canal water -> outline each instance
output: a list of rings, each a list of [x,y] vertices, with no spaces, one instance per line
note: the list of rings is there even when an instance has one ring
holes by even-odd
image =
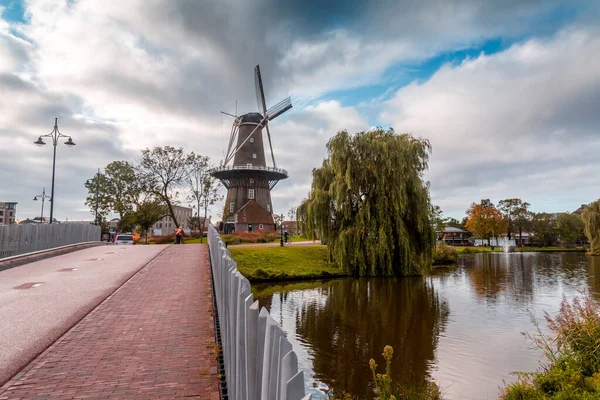
[[[418,388],[433,380],[439,385],[447,399],[496,399],[503,381],[514,381],[513,371],[535,371],[542,357],[522,333],[535,331],[531,316],[541,320],[540,325],[544,329],[544,312],[557,313],[563,295],[570,299],[582,291],[588,291],[600,301],[600,257],[591,257],[581,253],[482,253],[461,256],[456,267],[435,269],[429,276],[392,279],[375,278],[363,279],[341,279],[273,285],[253,285],[253,294],[281,324],[298,353],[300,367],[304,370],[307,389],[315,397],[322,398],[327,390],[350,393],[362,399],[372,399],[372,376],[368,364],[370,357],[378,363],[378,372],[383,373],[385,364],[381,354],[386,345],[393,346],[392,378],[407,387]]]

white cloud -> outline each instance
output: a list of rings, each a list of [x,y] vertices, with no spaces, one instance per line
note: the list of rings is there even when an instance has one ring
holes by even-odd
[[[532,39],[490,56],[483,54],[458,66],[445,66],[426,82],[412,84],[398,90],[382,111],[381,118],[399,131],[407,131],[429,139],[433,147],[429,174],[434,202],[453,215],[461,216],[471,202],[487,197],[495,201],[509,197],[520,197],[530,202],[537,211],[569,211],[555,208],[564,204],[574,209],[582,203],[597,199],[600,185],[589,177],[600,168],[600,137],[597,129],[600,117],[596,111],[600,100],[600,40],[596,30],[565,30],[545,41]]]

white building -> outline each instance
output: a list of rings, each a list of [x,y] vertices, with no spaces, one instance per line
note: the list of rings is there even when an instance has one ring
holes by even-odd
[[[166,216],[153,225],[151,236],[166,236],[171,234],[175,232],[178,227],[170,216]],[[173,206],[174,212],[177,219],[179,223],[183,228],[186,234],[190,233],[188,225],[189,218],[192,217],[193,209],[188,207]]]

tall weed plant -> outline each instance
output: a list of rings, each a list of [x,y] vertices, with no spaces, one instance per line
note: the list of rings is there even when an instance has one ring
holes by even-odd
[[[533,342],[533,347],[542,351],[548,361],[536,372],[530,373],[517,373],[518,378],[517,382],[505,386],[501,393],[501,398],[505,400],[522,399],[600,399],[600,304],[592,299],[591,294],[584,294],[570,302],[564,296],[561,305],[560,310],[556,316],[552,317],[547,313],[544,318],[548,326],[549,333],[543,333],[535,319],[536,329],[535,334],[525,334]]]
[[[372,372],[375,394],[377,400],[443,400],[441,391],[436,383],[432,382],[427,382],[424,388],[418,389],[413,389],[394,383],[391,377],[391,363],[393,356],[393,347],[388,345],[384,349],[382,354],[386,363],[385,372],[384,374],[377,373],[377,365],[374,359],[370,359],[369,366]],[[330,396],[330,400],[360,400],[348,393],[344,393],[340,395]]]

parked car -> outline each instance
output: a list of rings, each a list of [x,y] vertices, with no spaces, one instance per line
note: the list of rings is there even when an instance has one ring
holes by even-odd
[[[115,238],[115,244],[118,245],[134,245],[135,241],[132,234],[118,234]]]

